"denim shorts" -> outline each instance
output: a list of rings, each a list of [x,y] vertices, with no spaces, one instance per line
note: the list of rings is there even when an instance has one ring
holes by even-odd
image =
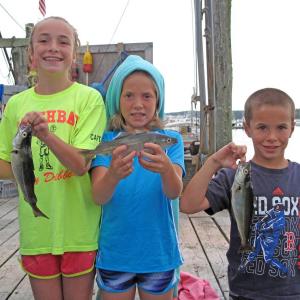
[[[175,270],[168,271],[164,272],[144,273],[132,273],[113,271],[101,269],[96,269],[96,273],[97,275],[96,280],[99,288],[107,292],[117,293],[120,292],[125,292],[131,288],[135,286],[143,290],[147,293],[154,294],[163,294],[167,292],[175,286],[176,282]]]

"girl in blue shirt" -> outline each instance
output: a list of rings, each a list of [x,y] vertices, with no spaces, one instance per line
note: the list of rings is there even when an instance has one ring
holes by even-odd
[[[164,150],[158,145],[150,142],[145,144],[146,148],[150,149],[151,153],[142,151],[138,154],[135,150],[128,154],[126,145],[118,146],[110,156],[97,156],[92,163],[92,172],[93,194],[95,202],[101,205],[103,210],[100,228],[99,247],[96,261],[97,275],[97,281],[103,300],[118,299],[134,299],[137,288],[141,299],[152,299],[171,300],[173,296],[173,289],[176,284],[175,270],[182,264],[182,258],[179,250],[178,239],[172,207],[172,201],[177,201],[183,187],[182,178],[184,171],[184,148],[182,138],[178,132],[163,129],[162,120],[164,113],[164,81],[162,76],[156,68],[150,63],[138,56],[130,55],[116,71],[112,79],[107,92],[106,101],[109,131],[104,134],[102,141],[111,141],[121,132],[133,133],[143,131],[153,131],[175,137],[178,142]]]

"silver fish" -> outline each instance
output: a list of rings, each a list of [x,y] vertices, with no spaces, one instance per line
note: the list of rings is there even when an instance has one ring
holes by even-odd
[[[129,153],[135,150],[135,151],[139,152],[145,149],[144,144],[148,142],[158,144],[163,148],[177,143],[177,139],[167,135],[161,134],[154,132],[142,132],[140,133],[122,133],[117,136],[114,140],[106,142],[102,142],[93,150],[81,150],[80,153],[85,156],[87,162],[97,154],[107,155],[111,155],[114,149],[115,149],[119,146],[123,145],[127,145],[127,149],[126,153]]]
[[[253,211],[253,192],[250,173],[251,169],[250,161],[246,163],[239,163],[238,167],[236,171],[233,184],[231,190],[231,202],[233,214],[237,224],[239,235],[241,239],[241,243],[240,252],[250,251],[252,247],[249,242],[249,239],[251,230],[251,226]]]
[[[37,206],[37,199],[34,190],[35,177],[34,172],[34,166],[32,156],[31,147],[32,131],[30,125],[21,125],[13,141],[13,149],[11,155],[11,163],[14,176],[24,196],[24,199],[29,203],[32,208],[35,218],[40,216],[48,218]]]

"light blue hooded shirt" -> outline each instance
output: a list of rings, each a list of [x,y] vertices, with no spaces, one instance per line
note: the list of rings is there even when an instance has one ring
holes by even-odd
[[[183,261],[178,246],[179,199],[169,200],[163,194],[160,176],[142,168],[135,159],[134,173],[120,182],[113,196],[112,200],[103,206],[102,224],[99,242],[99,251],[97,256],[96,267],[122,271],[145,272],[162,271],[177,268],[176,273],[177,281],[179,277],[179,271],[178,267]],[[129,55],[116,70],[110,82],[106,96],[106,107],[108,123],[114,115],[120,111],[120,98],[124,80],[135,71],[143,71],[150,74],[155,83],[158,90],[158,115],[162,121],[164,116],[165,89],[164,78],[154,65],[137,55]],[[170,134],[176,136],[179,142],[168,151],[168,155],[173,163],[180,165],[185,173],[183,151],[183,142],[180,134],[162,130],[161,133]],[[146,219],[156,209],[156,216],[166,224],[170,222],[174,225],[164,230],[157,230],[156,233],[146,230],[147,226],[152,229],[151,221]],[[91,167],[102,166],[109,167],[111,158],[106,156],[97,156]],[[132,213],[140,201],[147,203],[146,199],[153,203],[148,206],[143,204],[144,218],[142,214],[134,219]],[[107,132],[103,140],[112,140],[117,133]],[[148,184],[154,180],[157,187],[156,193]],[[138,193],[132,192],[138,188],[143,189]],[[124,205],[123,213],[117,211]],[[158,197],[161,201],[152,201]],[[139,250],[142,245],[143,255]],[[105,222],[109,226],[103,226]],[[127,224],[123,221],[128,219]],[[164,202],[169,204],[163,206]]]
[[[158,109],[157,111],[161,120],[163,120],[164,116],[165,89],[164,85],[164,81],[163,77],[153,64],[136,55],[129,55],[124,61],[117,69],[114,74],[109,85],[106,96],[106,100],[107,120],[111,120],[112,116],[119,112],[120,108],[120,97],[124,80],[132,73],[135,71],[142,71],[146,72],[151,75],[158,89]]]

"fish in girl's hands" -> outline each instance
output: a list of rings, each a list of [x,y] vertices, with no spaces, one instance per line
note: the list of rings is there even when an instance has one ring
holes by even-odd
[[[144,146],[145,143],[152,143],[160,145],[163,148],[170,146],[178,142],[176,138],[166,135],[155,132],[149,132],[131,133],[123,132],[117,136],[114,140],[107,142],[102,142],[93,150],[81,150],[80,152],[85,158],[88,163],[96,154],[111,155],[114,149],[116,149],[118,146],[125,145],[127,146],[127,154],[133,151],[139,152],[143,150],[148,151]]]
[[[31,145],[32,133],[32,129],[30,125],[25,125],[21,124],[18,129],[18,131],[13,141],[13,149],[11,155],[11,164],[13,173],[16,180],[24,196],[24,198],[31,206],[35,217],[43,217],[48,218],[37,206],[37,199],[34,190],[35,177],[34,170],[34,166],[32,156]]]

